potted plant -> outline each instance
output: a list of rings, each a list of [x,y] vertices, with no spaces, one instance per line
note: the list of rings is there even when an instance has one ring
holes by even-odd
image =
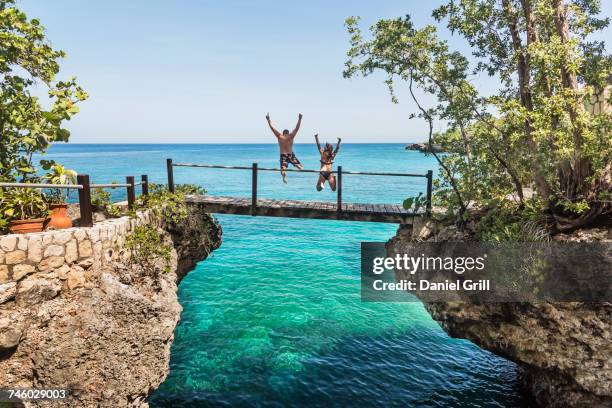
[[[0,210],[2,217],[9,221],[9,232],[20,234],[34,232],[41,232],[44,228],[44,224],[47,214],[47,208],[44,195],[42,192],[36,189],[22,188],[5,189],[0,195]]]
[[[50,189],[47,197],[49,204],[50,214],[47,228],[56,229],[63,229],[72,227],[72,219],[68,216],[67,209],[67,200],[72,190],[63,188]],[[49,184],[59,184],[63,185],[76,184],[76,172],[52,161],[43,160],[41,163],[44,169],[50,171],[43,177]]]

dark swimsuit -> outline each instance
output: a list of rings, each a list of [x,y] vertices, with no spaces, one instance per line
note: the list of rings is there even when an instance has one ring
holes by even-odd
[[[325,180],[329,181],[329,177],[331,176],[332,172],[330,171],[320,171],[320,174],[324,179]],[[333,161],[327,162],[320,160],[321,163],[327,165],[333,165]]]
[[[332,173],[329,171],[320,171],[320,175],[326,180],[329,181],[329,177],[330,177]]]
[[[301,164],[294,153],[293,152],[291,153],[281,153],[280,156],[280,164],[281,168],[286,168],[288,167],[288,163],[290,163],[294,166],[300,165]]]

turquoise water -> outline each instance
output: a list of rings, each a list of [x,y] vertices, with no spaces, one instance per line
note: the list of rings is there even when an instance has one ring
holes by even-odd
[[[184,310],[173,342],[169,377],[151,397],[151,407],[236,406],[272,406],[353,407],[376,406],[427,407],[510,407],[522,404],[517,388],[517,369],[515,365],[480,349],[468,341],[449,338],[418,303],[365,303],[360,300],[359,269],[360,241],[385,241],[394,236],[396,225],[221,215],[217,217],[224,230],[222,246],[183,280],[178,293]],[[151,181],[165,182],[165,157],[181,162],[242,165],[258,162],[261,167],[278,167],[278,149],[272,145],[54,145],[49,155],[82,173],[89,173],[95,183],[122,180],[127,175],[149,174]],[[344,169],[421,173],[437,168],[433,160],[416,152],[406,152],[400,144],[345,145],[336,160]],[[345,176],[344,202],[400,203],[403,198],[425,190],[425,179],[416,179]],[[177,168],[175,181],[202,184],[213,194],[250,195],[250,172]],[[336,200],[329,188],[319,194],[314,190],[316,175],[289,173],[289,185],[284,185],[277,173],[262,173],[258,190],[261,197]],[[298,145],[295,152],[308,169],[318,164],[317,152],[312,145]],[[122,191],[114,191],[116,198],[124,198]]]

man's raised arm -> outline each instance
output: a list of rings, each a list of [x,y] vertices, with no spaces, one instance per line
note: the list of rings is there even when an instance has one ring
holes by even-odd
[[[277,129],[275,129],[271,122],[270,116],[269,113],[266,115],[266,119],[268,124],[270,128],[277,138],[280,137],[281,134],[280,133]]]
[[[291,137],[295,137],[300,127],[303,115],[300,113],[298,117],[298,121],[295,128],[291,133],[290,135]]]

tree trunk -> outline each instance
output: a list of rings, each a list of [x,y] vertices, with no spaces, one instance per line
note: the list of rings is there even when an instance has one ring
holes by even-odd
[[[504,160],[500,154],[491,147],[490,149],[493,155],[507,172],[511,178],[521,206],[524,204],[524,200],[523,187],[517,174],[511,167],[506,160]]]
[[[588,183],[589,178],[593,176],[592,164],[589,158],[583,155],[582,147],[584,142],[583,134],[584,129],[579,116],[583,105],[579,95],[579,88],[576,73],[569,66],[571,62],[567,56],[561,66],[561,76],[563,87],[572,91],[573,100],[568,105],[567,111],[573,127],[572,132],[575,152],[573,158],[564,162],[559,165],[558,174],[559,186],[564,197],[570,201],[585,200],[589,203],[590,210],[581,214],[555,214],[558,230],[565,230],[573,229],[588,224],[602,215],[610,212],[610,203],[600,201],[598,196],[600,192],[610,191],[611,186],[610,179],[610,165],[599,179]],[[567,47],[571,40],[569,28],[568,8],[563,0],[554,0],[553,4],[555,11],[553,18],[556,32],[562,43]]]
[[[529,112],[533,111],[533,107],[530,86],[530,75],[527,57],[527,53],[522,44],[518,27],[517,17],[509,0],[502,0],[502,4],[504,13],[512,39],[513,48],[517,58],[517,71],[519,82],[519,88],[521,105],[526,108]],[[544,176],[539,163],[536,163],[534,171],[534,179],[538,193],[547,201],[551,194],[550,187]],[[532,135],[533,129],[529,118],[527,117],[524,123],[527,145],[532,154],[536,157],[538,152],[538,146]]]

